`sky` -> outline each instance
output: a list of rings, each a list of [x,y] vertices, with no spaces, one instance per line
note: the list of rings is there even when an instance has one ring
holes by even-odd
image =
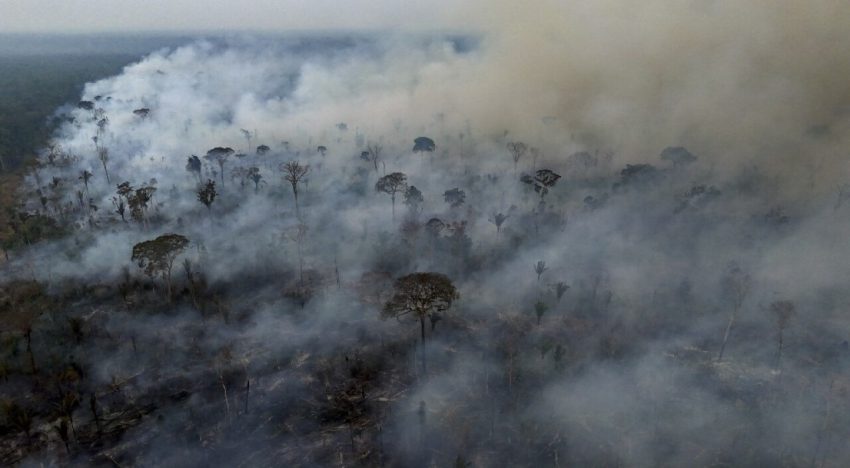
[[[258,30],[278,31],[283,30],[376,29],[461,29],[466,23],[462,15],[457,14],[456,3],[450,0],[254,0],[144,0],[0,0],[0,32],[35,32],[40,33],[91,32]]]

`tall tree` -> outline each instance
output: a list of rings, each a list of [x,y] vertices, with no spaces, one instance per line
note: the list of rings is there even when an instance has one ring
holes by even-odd
[[[524,156],[528,149],[526,144],[522,142],[507,142],[507,148],[511,154],[512,159],[514,164],[514,173],[516,173],[519,160]]]
[[[281,165],[280,168],[284,173],[284,179],[290,183],[293,191],[296,209],[296,215],[300,220],[300,210],[298,196],[298,183],[309,173],[309,165],[302,165],[297,161],[291,161]]]
[[[414,215],[418,215],[422,210],[422,206],[424,202],[424,198],[422,192],[415,187],[411,185],[405,190],[404,195],[404,204],[407,205],[410,210]]]
[[[378,192],[388,193],[391,197],[392,203],[392,216],[395,220],[395,200],[397,192],[404,192],[407,188],[407,184],[406,182],[407,178],[405,174],[399,172],[395,172],[382,177],[376,182],[375,189]]]
[[[215,181],[210,179],[202,186],[200,186],[197,192],[197,198],[203,205],[207,207],[209,213],[211,206],[216,197],[217,193],[215,187]]]
[[[202,164],[200,159],[197,155],[193,155],[188,158],[186,170],[193,174],[197,178],[199,183],[201,182],[201,178]]]
[[[373,164],[375,173],[378,174],[378,163],[380,162],[381,154],[383,150],[383,146],[377,143],[369,143],[367,146],[367,150],[363,153],[367,153],[367,157],[369,161]]]
[[[189,240],[184,236],[177,234],[165,234],[154,239],[142,242],[133,246],[131,258],[150,277],[161,276],[166,284],[169,301],[172,299],[172,291],[171,280],[173,264],[175,260],[189,244]]]
[[[742,305],[751,287],[751,277],[740,267],[737,264],[733,263],[727,267],[727,271],[722,280],[721,285],[724,293],[731,302],[733,307],[730,313],[717,358],[718,363],[722,360],[731,330]]]
[[[396,280],[394,287],[394,294],[384,306],[382,313],[383,318],[393,318],[400,319],[406,316],[412,316],[420,321],[421,342],[423,347],[422,358],[423,371],[426,367],[426,363],[424,350],[425,338],[425,318],[432,319],[450,308],[454,300],[459,299],[459,293],[449,278],[443,274],[430,272],[419,272],[404,276]]]
[[[209,150],[205,156],[208,161],[215,161],[218,165],[220,169],[220,174],[222,186],[224,185],[224,166],[229,157],[235,153],[234,149],[227,147],[216,147]]]

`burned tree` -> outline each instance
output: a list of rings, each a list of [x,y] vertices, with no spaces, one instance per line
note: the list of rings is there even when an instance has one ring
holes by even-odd
[[[309,165],[302,166],[298,161],[291,161],[281,165],[280,168],[283,173],[284,171],[284,179],[290,183],[293,191],[296,210],[296,216],[300,219],[300,210],[298,198],[298,183],[306,176],[309,171]]]
[[[780,368],[783,346],[784,332],[787,327],[789,322],[794,315],[796,310],[795,305],[792,301],[784,300],[774,302],[769,306],[776,319],[778,335],[777,336],[777,354],[775,368],[778,372]]]
[[[365,155],[367,160],[373,165],[375,173],[378,174],[378,165],[383,148],[383,146],[379,144],[375,143],[368,144],[366,149],[361,156]]]
[[[406,316],[411,316],[420,321],[421,342],[423,346],[422,361],[423,369],[426,368],[424,349],[425,337],[425,321],[427,317],[430,321],[434,316],[445,312],[459,296],[456,288],[448,277],[439,273],[422,272],[406,275],[396,280],[394,287],[394,294],[384,306],[382,313],[382,318],[395,318],[399,320]]]
[[[727,269],[727,272],[722,281],[722,288],[724,293],[732,303],[733,308],[729,316],[717,358],[718,363],[722,360],[731,330],[742,305],[748,293],[751,286],[751,279],[749,275],[736,264],[732,263]]]
[[[107,163],[109,159],[109,153],[108,148],[104,147],[105,146],[101,146],[97,148],[98,158],[101,162],[107,181],[107,183],[111,183],[109,174],[107,166]]]
[[[407,188],[407,184],[406,182],[407,178],[405,174],[399,172],[395,172],[380,178],[375,185],[375,191],[386,193],[391,196],[392,204],[392,216],[395,220],[395,200],[397,192],[404,192]]]
[[[154,239],[142,242],[133,246],[131,260],[136,262],[139,267],[144,269],[144,272],[152,279],[158,274],[166,284],[168,297],[170,301],[172,297],[171,279],[173,264],[175,260],[189,244],[189,240],[184,236],[177,234],[165,234]]]

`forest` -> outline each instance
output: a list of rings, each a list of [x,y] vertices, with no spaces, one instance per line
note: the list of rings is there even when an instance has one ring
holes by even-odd
[[[846,466],[850,461],[850,347],[848,343],[850,188],[846,174],[850,96],[835,70],[850,69],[849,48],[831,47],[814,57],[807,47],[783,49],[714,26],[738,19],[739,10],[697,11],[682,5],[647,28],[626,25],[616,38],[596,36],[580,16],[529,36],[508,27],[505,36],[398,35],[209,37],[154,51],[117,72],[89,82],[62,106],[46,127],[6,139],[15,154],[38,153],[21,175],[1,238],[5,256],[0,265],[0,464],[27,466],[554,466]],[[850,43],[833,9],[816,7],[793,28],[772,28],[778,15],[756,21],[784,44]],[[676,49],[683,20],[707,22],[687,32],[688,48]],[[586,15],[605,15],[588,5]]]

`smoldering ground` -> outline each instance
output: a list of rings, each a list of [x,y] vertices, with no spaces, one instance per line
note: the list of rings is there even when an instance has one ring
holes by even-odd
[[[212,39],[154,53],[117,76],[88,85],[80,99],[92,105],[65,109],[68,119],[28,180],[23,210],[52,218],[67,229],[62,239],[21,247],[3,267],[10,281],[35,279],[53,304],[31,326],[32,347],[39,370],[30,372],[24,340],[8,341],[9,390],[73,369],[78,377],[15,399],[33,414],[35,437],[14,439],[26,460],[161,465],[519,465],[845,465],[847,325],[848,213],[843,190],[847,92],[840,79],[848,65],[846,13],[833,2],[670,3],[602,1],[475,7],[477,37],[417,36],[279,39],[267,37]],[[394,279],[415,271],[445,272],[461,293],[446,313],[427,325],[424,344],[417,321],[379,319]],[[181,233],[192,242],[175,263],[173,298],[165,298],[163,279],[147,277],[130,259],[132,245],[168,232]],[[116,184],[157,188],[138,219],[116,213]],[[378,178],[399,171],[424,194],[419,206],[374,190]],[[95,395],[103,422],[82,404],[58,414],[49,403],[57,394]],[[299,187],[299,205],[278,166],[293,159],[311,168]],[[519,179],[539,169],[552,169],[563,178],[543,194]],[[69,414],[80,427],[65,450],[54,427]],[[208,209],[197,200],[198,184],[215,180],[218,194]],[[413,139],[424,135],[436,140],[435,152],[412,153]],[[223,163],[203,156],[215,146],[234,149]],[[533,146],[515,161],[506,145],[519,141]],[[446,191],[463,190],[464,202],[450,207]],[[187,157],[200,155],[201,172],[187,171]]]

